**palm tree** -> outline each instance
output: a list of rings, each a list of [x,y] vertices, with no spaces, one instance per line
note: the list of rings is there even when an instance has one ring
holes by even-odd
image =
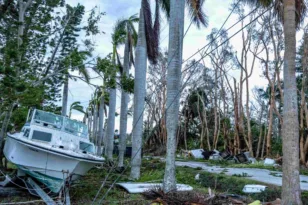
[[[112,55],[112,62],[114,67],[113,71],[110,76],[111,76],[111,78],[108,86],[109,88],[109,108],[107,126],[107,135],[106,133],[107,141],[107,159],[109,160],[113,160],[113,157],[114,139],[115,115],[116,109],[116,75],[117,71],[116,58],[118,55],[117,51],[117,47],[121,44],[123,44],[125,39],[126,34],[125,31],[121,25],[121,21],[117,21],[117,22],[113,30],[112,39],[113,50]]]
[[[70,106],[69,114],[69,118],[71,118],[72,109],[73,110],[75,110],[80,112],[84,114],[85,114],[84,108],[83,107],[79,101],[75,101],[77,102],[73,102]]]
[[[129,70],[131,66],[132,65],[130,64],[134,62],[133,55],[133,47],[136,46],[137,38],[137,33],[134,27],[134,23],[139,21],[139,19],[136,14],[131,16],[127,19],[122,20],[120,23],[123,28],[126,32],[125,46],[124,51],[124,65],[122,70],[121,68],[122,81],[124,81],[128,79],[129,75]],[[121,94],[121,103],[120,120],[119,153],[118,167],[123,167],[124,155],[126,148],[126,141],[127,125],[128,107],[129,95],[128,91],[124,89],[125,85],[122,85]]]
[[[156,63],[156,59],[158,55],[158,51],[159,19],[159,10],[158,3],[165,0],[156,0],[155,19],[154,26],[152,26],[152,16],[150,7],[149,0],[141,0],[141,7],[139,16],[138,37],[137,43],[135,51],[135,67],[134,90],[134,107],[133,120],[132,143],[132,152],[131,169],[130,178],[134,179],[138,179],[140,177],[141,155],[142,138],[143,130],[143,114],[145,102],[146,92],[146,81],[147,61],[148,58],[151,63]]]
[[[166,119],[167,131],[167,147],[166,162],[164,179],[163,186],[163,190],[166,192],[176,189],[175,166],[176,137],[178,122],[179,107],[181,80],[182,56],[183,47],[184,27],[184,21],[185,1],[170,0],[170,15],[169,38],[168,64],[167,85]],[[186,0],[190,13],[192,17],[192,21],[195,22],[198,27],[200,27],[200,24],[207,26],[207,20],[205,15],[202,11],[202,7],[204,2],[203,0]]]
[[[284,79],[284,86],[283,119],[283,129],[282,133],[283,143],[283,174],[282,197],[282,204],[302,204],[301,199],[301,193],[299,179],[299,128],[298,115],[297,92],[295,70],[296,39],[296,30],[303,21],[306,13],[306,5],[304,0],[244,0],[254,6],[269,7],[274,6],[274,11],[280,21],[283,23],[285,39],[284,68],[283,67]]]

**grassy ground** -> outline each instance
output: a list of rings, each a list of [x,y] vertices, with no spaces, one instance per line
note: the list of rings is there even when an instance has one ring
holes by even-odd
[[[222,173],[220,174],[215,174],[207,173],[197,168],[196,169],[188,167],[178,167],[176,171],[177,177],[177,182],[190,185],[198,192],[204,194],[204,195],[208,193],[208,186],[215,192],[222,193],[244,194],[241,191],[245,184],[259,184],[261,183],[239,176],[228,176]],[[74,183],[70,189],[71,202],[76,205],[91,204],[96,195],[99,188],[103,182],[109,170],[105,167],[93,168],[87,175]],[[136,205],[148,204],[151,202],[144,199],[142,195],[138,194],[129,194],[124,190],[118,187],[113,187],[105,199],[103,204],[119,204]],[[156,159],[152,159],[150,160],[144,160],[142,166],[141,171],[142,175],[138,182],[162,182],[165,164]],[[99,202],[106,193],[108,189],[115,179],[119,177],[119,173],[113,171],[97,198],[94,204],[99,204]],[[32,197],[25,193],[25,196],[2,198],[0,196],[0,203],[11,202],[16,202],[33,200],[37,200],[39,198]],[[274,186],[269,185],[271,192],[266,194],[270,196],[258,196],[254,197],[248,196],[252,199],[271,199],[277,196],[280,196],[280,189]],[[128,169],[120,179],[118,182],[129,181],[129,171]],[[196,182],[195,177],[200,172],[200,180]],[[32,203],[35,204],[44,204],[42,203]],[[304,195],[308,195],[305,192]]]

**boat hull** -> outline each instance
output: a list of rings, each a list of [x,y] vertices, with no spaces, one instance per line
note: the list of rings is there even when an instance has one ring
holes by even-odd
[[[73,181],[84,175],[86,173],[94,166],[103,162],[77,157],[73,155],[58,152],[51,147],[48,149],[32,144],[22,140],[17,137],[12,136],[8,136],[5,144],[4,151],[5,157],[12,163],[17,165],[17,167],[25,173],[35,178],[39,181],[46,185],[52,192],[57,193],[61,190],[66,179]]]

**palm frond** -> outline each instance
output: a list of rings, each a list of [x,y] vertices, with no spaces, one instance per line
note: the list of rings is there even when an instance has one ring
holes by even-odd
[[[170,0],[159,0],[158,2],[160,6],[160,7],[163,11],[165,14],[167,18],[167,21],[170,17]]]
[[[145,31],[147,47],[147,52],[149,61],[153,64],[157,64],[157,58],[159,53],[158,51],[159,49],[157,48],[159,37],[155,35],[159,34],[159,14],[158,0],[156,0],[155,19],[154,26],[154,28],[152,25],[152,15],[150,5],[148,0],[142,0],[142,6],[145,25]],[[155,26],[158,30],[154,31]]]
[[[200,28],[202,24],[205,28],[206,27],[208,26],[208,18],[206,14],[204,13],[203,8],[204,0],[186,0],[186,1],[191,19],[196,25],[199,29]]]
[[[83,66],[79,68],[79,72],[88,84],[90,81],[90,76],[88,71],[85,66]]]
[[[274,15],[282,22],[284,22],[284,11],[283,0],[243,0],[243,3],[245,3],[251,6],[254,6],[264,8],[268,8],[272,6],[274,7]],[[300,25],[304,22],[304,19],[307,13],[307,8],[306,1],[304,0],[295,0],[296,23],[297,29],[298,29]]]
[[[129,38],[128,40],[129,44],[129,56],[130,54],[129,59],[129,66],[130,68],[132,63],[134,66],[135,62],[134,64],[133,48],[135,43],[134,40],[133,36],[130,34],[129,33],[128,39]]]
[[[116,50],[117,63],[119,67],[120,72],[122,75],[123,72],[123,68],[124,70],[122,63],[121,63],[119,54]]]
[[[139,21],[138,13],[135,14],[129,17],[128,21],[134,23],[140,22]]]
[[[124,20],[118,20],[115,25],[113,29],[112,40],[113,46],[114,44],[117,48],[117,46],[124,43],[125,41],[126,32]]]

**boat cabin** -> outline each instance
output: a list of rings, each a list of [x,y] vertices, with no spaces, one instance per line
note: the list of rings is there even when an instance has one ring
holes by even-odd
[[[87,126],[83,123],[68,118],[63,116],[35,109],[29,111],[26,124],[23,127],[21,132],[23,137],[27,138],[32,141],[42,144],[48,144],[55,148],[59,148],[65,150],[70,150],[76,152],[88,153],[95,154],[95,149],[94,144],[90,142],[89,137],[88,130]]]

